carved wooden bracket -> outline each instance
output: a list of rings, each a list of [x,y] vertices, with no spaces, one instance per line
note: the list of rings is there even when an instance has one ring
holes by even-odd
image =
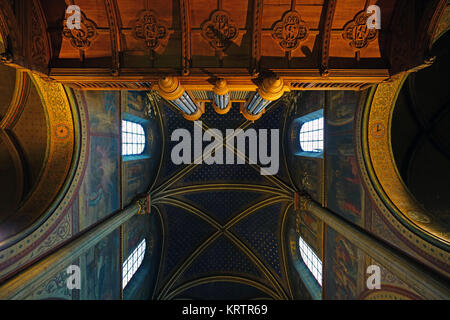
[[[81,12],[81,29],[71,29],[67,28],[67,19],[64,20],[63,25],[64,29],[62,34],[64,38],[68,39],[73,47],[80,50],[85,50],[89,48],[98,35],[97,27],[95,23],[91,20],[87,18],[85,14]]]
[[[283,16],[274,26],[272,31],[272,35],[273,39],[277,41],[281,48],[285,51],[292,51],[298,48],[299,44],[307,38],[309,30],[305,22],[301,18],[300,14],[296,10],[292,10],[286,12]]]
[[[367,47],[368,43],[376,39],[378,35],[378,30],[374,28],[370,30],[367,26],[367,21],[370,15],[363,10],[356,15],[354,19],[350,21],[344,26],[344,30],[342,35],[345,40],[350,40],[350,46],[354,49],[358,51]]]

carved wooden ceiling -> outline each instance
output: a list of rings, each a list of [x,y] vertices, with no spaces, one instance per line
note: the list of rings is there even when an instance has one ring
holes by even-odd
[[[84,0],[0,0],[2,35],[9,40],[8,56],[1,58],[7,62],[40,71],[53,79],[87,89],[102,89],[106,88],[147,90],[163,75],[179,75],[192,82],[193,86],[216,77],[232,78],[243,85],[251,85],[256,76],[268,70],[275,72],[289,82],[292,90],[344,88],[358,82],[354,90],[385,80],[395,73],[413,68],[422,63],[426,55],[426,43],[433,34],[446,0],[433,0],[421,5],[424,1],[388,0],[196,0],[106,0],[102,1]],[[70,4],[81,8],[81,29],[68,29],[64,21],[71,16],[65,11]],[[381,8],[381,29],[368,29],[366,23],[369,16],[365,10],[375,3]]]

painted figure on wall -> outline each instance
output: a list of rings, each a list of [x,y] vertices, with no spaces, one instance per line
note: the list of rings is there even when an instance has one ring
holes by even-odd
[[[350,134],[331,136],[328,143],[329,149],[329,155],[327,159],[328,176],[331,178],[328,181],[327,203],[330,209],[356,223],[361,221],[364,208],[364,192],[359,174],[358,165],[353,146],[353,136]]]
[[[328,93],[328,97],[329,101],[328,104],[327,122],[331,125],[336,126],[344,126],[348,124],[354,120],[354,112],[357,105],[358,97],[358,93],[350,91],[338,91]]]
[[[126,93],[128,94],[127,107],[138,112],[143,112],[146,108],[149,102],[145,92],[135,91],[130,91]]]
[[[84,228],[114,212],[119,209],[119,196],[118,151],[117,140],[114,138],[91,136],[91,149],[89,161],[89,166],[83,183],[84,185],[80,197],[85,200],[84,213],[80,218],[80,229]]]
[[[362,255],[358,252],[358,248],[344,237],[328,226],[326,228],[326,247],[325,278],[324,297],[327,299],[337,300],[346,299],[356,299],[360,289],[358,281],[359,266],[364,262],[361,261]]]
[[[79,228],[82,230],[104,218],[119,209],[120,200],[119,189],[119,111],[119,93],[112,91],[87,91],[78,93],[80,98],[85,104],[85,108],[88,112],[90,128],[88,164],[79,196],[80,200],[80,211]]]
[[[85,100],[88,107],[91,131],[94,134],[111,134],[115,135],[118,134],[119,108],[119,94],[116,92],[111,92],[107,91],[103,92],[91,92],[87,91],[85,94]]]
[[[92,299],[107,300],[118,299],[119,289],[118,280],[117,276],[119,271],[118,267],[119,263],[118,254],[118,232],[115,231],[89,250],[85,257],[86,261],[86,291],[83,290],[85,299]]]
[[[333,267],[333,271],[335,272],[337,288],[336,295],[338,299],[344,299],[348,297],[356,296],[357,286],[357,257],[356,248],[344,238],[339,235],[336,238],[336,249],[335,262]]]

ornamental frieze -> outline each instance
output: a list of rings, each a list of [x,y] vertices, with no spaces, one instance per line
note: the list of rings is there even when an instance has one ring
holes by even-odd
[[[274,26],[272,31],[272,35],[273,39],[277,41],[281,48],[285,51],[290,51],[294,50],[298,48],[299,44],[307,38],[308,34],[308,28],[305,22],[301,18],[300,14],[297,11],[293,10],[285,13],[280,21],[276,22]]]
[[[88,49],[92,44],[98,35],[97,27],[95,23],[91,20],[87,18],[85,14],[81,11],[81,17],[80,28],[76,28],[70,29],[67,26],[67,17],[63,23],[64,28],[62,33],[63,37],[69,40],[71,44],[75,49],[84,50]]]
[[[158,20],[157,15],[154,11],[150,10],[146,10],[141,12],[133,27],[133,34],[135,38],[144,40],[147,47],[151,50],[157,50],[161,45],[163,40],[167,37],[168,33],[168,29]]]
[[[376,39],[379,31],[375,28],[369,29],[367,25],[368,18],[372,15],[364,11],[362,11],[356,15],[354,19],[350,21],[344,26],[344,30],[342,35],[344,39],[350,41],[350,45],[353,49],[358,50],[363,49],[367,47],[368,43]]]
[[[213,12],[209,20],[205,21],[202,25],[202,31],[201,33],[204,39],[208,41],[211,46],[218,51],[222,51],[226,50],[233,40],[237,37],[238,33],[238,29],[236,25],[231,18],[227,12],[222,10],[218,10]]]

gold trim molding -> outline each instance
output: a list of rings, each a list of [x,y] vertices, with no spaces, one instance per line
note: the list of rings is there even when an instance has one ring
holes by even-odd
[[[391,132],[392,116],[396,100],[399,93],[406,78],[406,74],[391,82],[380,84],[376,90],[369,110],[367,127],[368,155],[380,188],[383,193],[384,198],[395,211],[403,218],[404,222],[433,238],[448,245],[450,244],[450,233],[435,223],[433,218],[427,213],[409,191],[402,180],[395,164],[391,143]]]
[[[81,104],[77,107],[75,100],[70,91],[66,91],[63,85],[56,83],[49,83],[44,81],[38,77],[30,74],[37,87],[42,100],[48,113],[59,110],[64,112],[58,114],[65,119],[71,120],[66,123],[74,128],[71,133],[72,137],[60,139],[65,137],[64,130],[58,132],[57,128],[61,123],[61,118],[50,120],[53,124],[50,124],[52,135],[51,139],[56,146],[64,152],[69,152],[66,148],[70,148],[70,154],[72,158],[70,171],[67,175],[64,183],[59,190],[65,190],[52,199],[55,200],[45,213],[31,226],[26,230],[18,235],[6,240],[7,243],[13,243],[12,245],[4,244],[5,246],[0,252],[0,264],[16,256],[21,255],[21,258],[6,267],[0,271],[0,278],[13,272],[29,262],[32,259],[43,254],[48,250],[56,246],[71,237],[72,233],[71,228],[63,238],[59,236],[55,236],[56,230],[44,239],[51,241],[49,247],[45,240],[36,247],[25,254],[28,249],[36,244],[36,241],[57,223],[61,218],[70,204],[70,200],[74,195],[77,189],[79,180],[81,179],[83,170],[86,160],[87,140],[86,133],[87,131],[85,110]],[[49,186],[44,183],[40,183],[38,187],[44,189]],[[52,93],[58,93],[57,97],[48,100]],[[50,171],[42,175],[50,175],[55,173]],[[72,112],[77,108],[79,115]],[[42,218],[46,219],[45,223],[41,223]]]
[[[400,77],[381,84],[370,91],[365,107],[361,108],[357,115],[356,126],[361,133],[356,135],[357,157],[361,171],[361,175],[368,192],[377,209],[387,222],[402,238],[419,251],[418,255],[423,263],[448,275],[448,269],[436,265],[433,260],[440,262],[447,266],[450,258],[448,251],[448,233],[446,236],[436,229],[427,213],[422,208],[417,209],[418,204],[406,188],[399,175],[393,157],[390,142],[390,126],[393,108],[399,92],[407,75],[405,74]]]

